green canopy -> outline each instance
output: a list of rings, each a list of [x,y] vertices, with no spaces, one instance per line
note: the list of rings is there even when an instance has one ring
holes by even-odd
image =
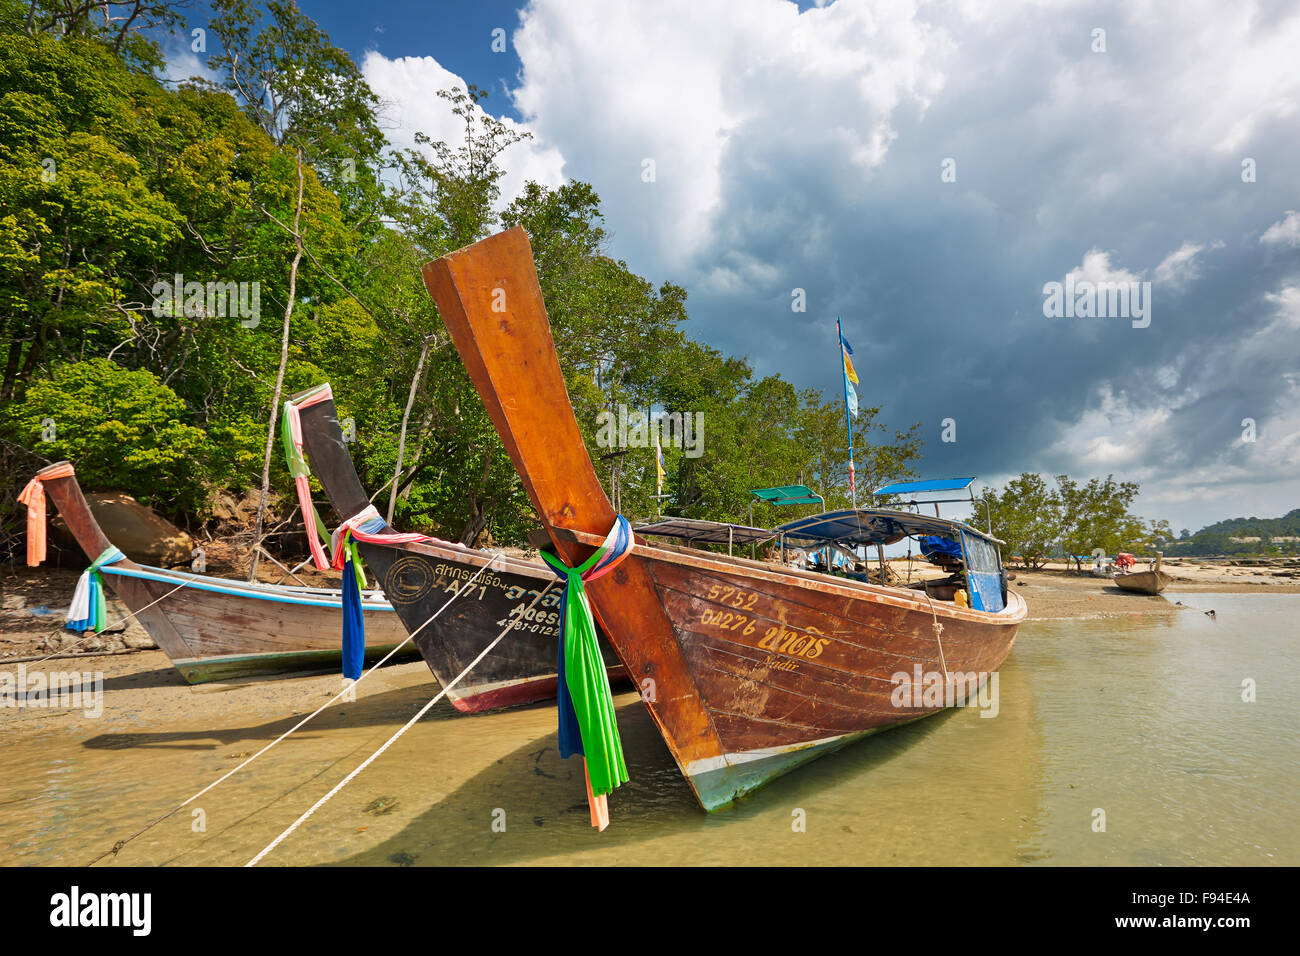
[[[824,504],[823,498],[804,485],[790,485],[767,488],[751,489],[749,493],[760,499],[773,505]]]

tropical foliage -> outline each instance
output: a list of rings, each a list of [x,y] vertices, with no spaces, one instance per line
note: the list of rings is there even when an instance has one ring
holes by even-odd
[[[289,486],[283,463],[265,456],[276,400],[328,379],[350,428],[358,471],[383,511],[392,495],[396,525],[472,542],[523,543],[535,522],[532,509],[419,277],[421,264],[508,226],[529,231],[575,411],[601,475],[630,516],[666,513],[734,520],[746,516],[749,487],[797,482],[812,484],[832,505],[848,503],[842,404],[773,376],[756,377],[748,363],[690,338],[686,291],[670,282],[655,287],[612,254],[596,190],[575,180],[553,189],[528,182],[517,195],[501,196],[501,154],[522,135],[481,108],[484,94],[473,87],[440,92],[464,127],[456,144],[418,137],[416,150],[391,150],[376,119],[377,100],[354,63],[290,0],[216,0],[207,25],[209,80],[166,83],[159,39],[183,24],[184,5],[165,1],[79,5],[53,0],[0,0],[0,469],[0,517],[11,532],[21,524],[14,495],[30,472],[49,460],[72,459],[87,490],[126,490],[193,528],[205,523],[217,493],[257,490],[264,466],[273,489]],[[665,446],[667,485],[658,499],[653,447],[607,448],[597,442],[599,415],[622,406],[647,413],[703,414],[703,455]],[[878,425],[879,409],[864,409],[854,428],[862,486],[909,475],[921,449],[916,428],[894,433]],[[237,311],[205,290],[256,289]],[[789,517],[755,510],[755,521]]]

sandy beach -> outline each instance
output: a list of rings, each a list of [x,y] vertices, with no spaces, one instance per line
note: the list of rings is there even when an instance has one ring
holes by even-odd
[[[85,691],[103,689],[93,713],[74,707],[25,707],[0,709],[6,747],[0,749],[0,804],[8,805],[16,840],[0,849],[0,864],[84,864],[234,767],[335,695],[341,687],[338,672],[187,685],[134,621],[82,643],[58,630],[77,574],[56,569],[1,577],[0,671],[77,674]],[[191,832],[189,819],[171,819],[133,844],[115,862],[134,865],[243,863],[333,780],[350,770],[438,691],[423,661],[381,668],[367,677],[355,701],[335,703],[281,748],[275,749],[202,805],[225,821],[227,800],[240,811],[215,841]],[[1056,568],[1016,572],[1012,585],[1025,597],[1037,629],[1023,633],[1022,642],[1076,623],[1082,634],[1135,632],[1198,620],[1215,604],[1211,595],[1300,593],[1294,569],[1284,564],[1172,563],[1175,582],[1163,596],[1124,594],[1107,581]],[[420,723],[424,733],[437,751],[437,777],[426,782],[449,799],[456,814],[470,812],[457,802],[489,779],[491,793],[474,797],[472,809],[519,795],[519,775],[540,774],[555,814],[571,809],[571,768],[556,758],[553,742],[554,711],[543,705],[480,718],[462,718],[443,700]],[[365,786],[340,804],[345,835],[328,847],[300,840],[283,862],[363,861],[402,864],[407,858],[399,846],[411,810],[392,804],[411,787],[401,759],[369,771]],[[634,693],[616,695],[620,721],[638,759],[637,779],[660,781],[644,799],[670,802],[691,825],[699,825],[691,798]],[[110,623],[126,615],[116,599],[109,601]]]

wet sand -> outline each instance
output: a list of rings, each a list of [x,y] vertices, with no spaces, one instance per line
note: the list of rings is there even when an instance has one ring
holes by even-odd
[[[147,637],[133,621],[121,634],[100,636],[100,652],[21,664],[28,673],[83,673],[86,691],[103,686],[95,717],[73,707],[0,708],[0,865],[82,865],[228,771],[337,693],[341,685],[337,672],[194,686],[184,683],[162,651],[129,647]],[[313,821],[312,833],[330,832],[329,842],[295,837],[271,863],[437,863],[428,852],[405,848],[406,829],[424,819],[429,801],[442,808],[430,826],[445,828],[463,817],[468,841],[484,840],[481,852],[503,852],[485,813],[509,806],[513,825],[539,829],[522,859],[509,852],[492,862],[562,861],[571,847],[588,847],[608,862],[628,862],[621,839],[590,842],[575,762],[558,760],[551,704],[466,719],[443,702]],[[422,661],[382,668],[364,680],[355,702],[340,702],[222,786],[98,865],[240,865],[385,740],[438,691]],[[1155,598],[1121,592],[1106,580],[1054,569],[1017,573],[1012,584],[1030,605],[1018,647],[1044,627],[1091,627],[1118,634],[1202,619],[1217,596],[1237,592],[1300,593],[1300,583],[1251,568],[1183,569],[1174,565],[1175,584]],[[619,797],[625,813],[649,820],[665,809],[689,842],[725,823],[724,817],[702,815],[635,694],[615,697],[635,784]],[[0,580],[5,609],[0,631],[0,670],[16,673],[23,651],[45,653],[44,637],[57,628],[77,574],[58,570]],[[812,776],[837,781],[853,767],[894,760],[950,720],[964,728],[973,714],[955,714],[893,731],[872,748],[852,748],[854,756],[830,758]],[[784,794],[803,793],[797,780],[773,784],[771,797],[737,813],[748,825],[789,819]],[[458,858],[447,862],[473,862],[474,851],[458,840]],[[109,605],[110,622],[126,614],[115,599]],[[992,721],[1009,734],[1016,723]],[[852,816],[852,800],[835,812]],[[520,805],[537,808],[519,820]]]
[[[1295,725],[1294,655],[1287,655],[1296,596],[1215,595],[1219,617],[1173,612],[1104,619],[1028,621],[1002,669],[999,713],[989,721],[973,708],[946,711],[821,758],[723,812],[702,813],[641,704],[631,692],[614,699],[632,781],[611,802],[612,826],[603,834],[589,828],[579,763],[558,758],[553,704],[464,717],[442,702],[266,859],[263,865],[687,865],[1139,863],[1252,865],[1296,862],[1297,832],[1287,795],[1295,785],[1294,739],[1273,729]],[[338,674],[186,686],[158,650],[75,662],[79,670],[103,672],[103,712],[93,719],[71,710],[0,710],[0,865],[84,865],[236,766],[338,691]],[[422,662],[378,670],[362,682],[356,702],[337,704],[237,775],[96,866],[243,865],[388,738],[438,690]],[[1239,698],[1241,673],[1260,678],[1260,704],[1245,706]],[[1107,837],[1089,826],[1095,806],[1112,814]],[[791,829],[794,815],[807,815],[807,833]]]

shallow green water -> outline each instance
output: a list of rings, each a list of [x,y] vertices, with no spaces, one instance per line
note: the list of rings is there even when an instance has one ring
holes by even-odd
[[[1217,609],[1217,620],[1192,611],[1144,620],[1029,622],[999,676],[999,715],[989,720],[973,709],[946,712],[855,744],[791,773],[732,809],[709,815],[701,812],[637,699],[625,693],[617,701],[632,782],[611,798],[612,826],[602,835],[589,828],[579,768],[558,758],[551,706],[465,719],[440,706],[273,853],[265,864],[976,864],[1300,864],[1300,829],[1293,809],[1300,778],[1296,640],[1300,595],[1198,595],[1188,602]],[[232,755],[256,748],[288,723],[125,736],[42,750],[27,745],[0,751],[0,772],[11,782],[0,815],[26,829],[9,862],[73,862],[135,827],[231,766]],[[419,683],[373,693],[204,800],[206,828],[196,832],[188,815],[160,826],[122,853],[123,864],[244,863],[391,734],[429,696],[430,686]],[[1242,681],[1255,680],[1257,701],[1242,702]],[[1094,829],[1098,809],[1105,812],[1105,832]]]

